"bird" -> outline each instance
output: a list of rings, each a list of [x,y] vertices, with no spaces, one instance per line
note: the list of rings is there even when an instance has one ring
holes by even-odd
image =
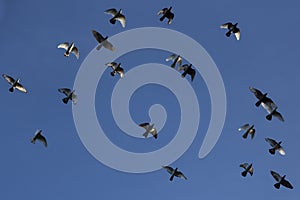
[[[121,63],[111,62],[110,63],[106,63],[106,66],[110,67],[114,70],[110,73],[112,77],[113,76],[114,76],[118,73],[120,76],[120,78],[123,78],[124,74],[124,70],[121,66],[120,68]]]
[[[259,90],[255,88],[251,87],[249,87],[249,90],[255,95],[258,100],[255,104],[257,107],[261,105],[262,105],[264,109],[268,112],[268,115],[266,117],[267,120],[272,120],[272,116],[273,116],[277,117],[280,121],[284,122],[284,119],[282,115],[277,110],[278,107],[277,106],[273,101],[273,100],[268,97],[267,98],[267,93],[264,93],[264,94]]]
[[[168,8],[164,8],[157,13],[157,15],[161,15],[162,13],[162,18],[161,16],[160,21],[163,21],[166,17],[168,20],[168,24],[171,24],[174,18],[174,13],[171,12],[172,6]]]
[[[269,150],[270,154],[274,155],[277,150],[281,155],[285,156],[284,155],[286,154],[284,150],[281,145],[282,141],[278,142],[276,140],[269,138],[265,138],[265,141],[269,143],[270,144],[272,148],[270,149]]]
[[[2,75],[3,77],[11,86],[9,89],[10,93],[11,92],[15,91],[13,90],[16,89],[24,93],[27,93],[27,91],[23,86],[23,85],[19,83],[20,81],[20,79],[15,80],[15,79],[9,76],[9,75],[4,74]]]
[[[182,64],[182,57],[181,56],[176,54],[173,54],[167,58],[166,59],[167,62],[172,60],[173,62],[171,65],[172,68],[175,68],[176,64],[178,63],[180,67]]]
[[[36,140],[38,140],[43,143],[46,148],[48,146],[46,138],[42,135],[42,130],[37,130],[33,138],[31,139],[31,143],[35,144]]]
[[[154,124],[149,125],[151,124],[149,123],[143,123],[139,124],[139,126],[144,128],[145,129],[146,129],[145,133],[142,135],[146,138],[147,138],[149,133],[152,134],[155,139],[159,138],[158,137],[158,134],[156,129],[154,128]]]
[[[245,170],[240,174],[244,177],[246,177],[247,173],[249,173],[252,177],[253,173],[253,167],[251,162],[251,164],[245,163],[241,164],[240,163],[240,167],[244,168]]]
[[[246,124],[242,126],[237,130],[239,131],[246,130],[242,137],[245,139],[248,137],[248,133],[249,134],[251,135],[251,139],[253,139],[256,131],[254,128],[254,125],[252,125]]]
[[[196,72],[192,67],[192,64],[185,64],[180,66],[179,65],[178,71],[184,70],[184,71],[181,76],[183,79],[188,73],[191,77],[191,81],[193,81],[195,76]]]
[[[56,47],[58,48],[62,48],[66,50],[64,54],[65,57],[69,57],[70,53],[72,53],[77,57],[75,58],[79,59],[79,53],[78,49],[75,45],[73,41],[69,46],[69,43],[67,42],[60,44]]]
[[[94,30],[92,30],[92,33],[95,38],[99,44],[96,48],[98,50],[100,50],[102,46],[114,52],[115,51],[116,51],[115,47],[107,40],[108,38],[108,36],[104,37],[98,32]]]
[[[277,172],[271,171],[271,176],[272,174],[273,178],[278,182],[274,184],[274,187],[277,189],[281,188],[280,187],[280,185],[282,185],[290,189],[293,189],[293,187],[290,182],[285,179],[286,175],[282,176],[280,176]]]
[[[173,169],[172,167],[168,166],[162,166],[163,168],[167,170],[167,172],[171,174],[171,177],[168,179],[171,181],[173,181],[174,176],[185,179],[186,181],[187,179],[187,178],[182,172],[178,171],[178,168]]]
[[[241,29],[237,28],[238,23],[233,24],[230,22],[223,24],[219,27],[225,29],[228,29],[228,32],[226,32],[226,36],[229,37],[230,37],[231,33],[235,33],[234,34],[237,40],[240,40],[240,30]]]
[[[60,88],[57,90],[61,93],[65,94],[66,96],[66,97],[62,99],[63,103],[67,104],[70,99],[72,101],[75,106],[77,102],[77,95],[75,94],[75,90],[72,90],[68,88]]]
[[[122,10],[121,8],[118,12],[117,9],[113,8],[111,9],[107,9],[109,10],[104,11],[104,13],[109,14],[113,16],[110,20],[111,25],[112,24],[116,24],[114,23],[118,20],[121,24],[124,29],[126,25],[126,20],[124,15],[122,14]]]

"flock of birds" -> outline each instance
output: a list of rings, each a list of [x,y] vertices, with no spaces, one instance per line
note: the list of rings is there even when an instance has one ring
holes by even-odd
[[[256,107],[262,106],[268,113],[265,117],[268,121],[272,120],[273,116],[277,118],[284,123],[284,119],[280,112],[277,111],[278,107],[271,98],[267,97],[268,93],[263,93],[259,90],[255,88],[251,87],[249,87],[249,89],[255,96],[258,100],[255,104]],[[286,154],[282,146],[281,145],[282,141],[277,142],[277,141],[271,138],[265,138],[265,141],[272,147],[269,149],[269,153],[273,155],[277,152],[281,155],[283,156]],[[292,185],[289,181],[285,179],[286,175],[282,176],[278,173],[274,171],[271,170],[270,172],[273,177],[277,182],[274,185],[275,188],[278,189],[280,188],[280,184],[288,188],[293,189]],[[245,124],[239,128],[238,127],[238,131],[244,131],[243,135],[241,136],[245,139],[247,139],[248,135],[250,135],[252,140],[254,138],[256,130],[255,131],[254,125]],[[251,163],[243,163],[239,166],[245,170],[240,174],[245,178],[248,172],[252,177],[253,173],[253,164]]]
[[[250,87],[250,90],[258,100],[255,105],[258,106],[262,105],[264,109],[268,112],[266,119],[271,121],[273,116],[279,119],[280,121],[284,121],[283,117],[277,110],[277,106],[267,95],[267,93],[263,93],[257,89]],[[182,64],[183,59],[180,55],[172,54],[165,61],[172,61],[171,67],[175,68],[178,63],[178,71],[184,71],[181,75],[183,78],[187,75],[191,76],[191,81],[193,81],[196,73],[195,69],[192,68],[192,64]],[[109,14],[113,17],[109,19],[110,24],[114,24],[118,21],[124,29],[126,25],[126,19],[121,9],[112,8],[105,11],[104,13]],[[98,32],[96,30],[92,30],[92,34],[98,43],[97,50],[99,50],[103,47],[113,52],[117,50],[108,40],[108,36],[104,37]],[[3,77],[10,85],[9,91],[12,92],[16,89],[27,94],[27,91],[24,86],[20,83],[20,79],[15,79],[8,75],[3,74]],[[226,36],[230,37],[233,33],[237,40],[240,40],[240,29],[237,27],[238,23],[227,22],[219,27],[223,29],[227,29]],[[57,47],[65,50],[64,56],[69,57],[71,53],[74,54],[77,59],[79,59],[79,52],[78,47],[76,47],[74,43],[65,42],[57,46]],[[66,96],[62,100],[66,105],[70,100],[76,105],[77,97],[74,90],[67,88],[59,88],[58,91]],[[286,175],[282,176],[276,172],[271,171],[271,174],[277,182],[274,185],[275,188],[279,189],[281,185],[291,189],[294,187],[285,179]],[[282,141],[278,142],[276,140],[269,138],[264,139],[271,145],[269,151],[273,156],[277,150],[281,155],[285,155],[285,152],[281,145]],[[150,133],[156,140],[158,137],[158,133],[153,124],[146,122],[138,125],[146,130],[143,135],[146,139]],[[156,14],[161,16],[159,20],[162,21],[167,18],[167,23],[171,24],[174,18],[174,14],[172,11],[172,7],[162,9]],[[121,63],[111,62],[105,65],[112,68],[111,76],[115,76],[117,73],[122,79],[125,73],[123,68],[121,67]],[[254,125],[245,124],[238,129],[238,131],[244,130],[242,137],[246,139],[250,135],[253,140],[255,133]],[[171,182],[175,176],[176,177],[187,179],[185,175],[176,168],[174,169],[169,166],[161,166],[168,171],[171,175],[169,179]],[[42,135],[42,130],[37,130],[31,141],[34,145],[36,141],[40,141],[46,147],[48,146],[46,137]],[[241,173],[244,178],[249,173],[252,177],[253,173],[253,164],[244,163],[239,165],[245,170]]]

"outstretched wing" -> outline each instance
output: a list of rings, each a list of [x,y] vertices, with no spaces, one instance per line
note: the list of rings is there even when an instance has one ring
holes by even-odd
[[[261,99],[263,97],[263,93],[259,90],[255,88],[251,87],[249,87],[249,90],[258,98],[256,99]]]
[[[187,180],[187,177],[181,172],[179,170],[175,176],[182,178],[186,180]]]
[[[281,184],[286,187],[292,189],[293,189],[293,187],[290,182],[284,179],[285,180],[282,180]]]
[[[248,123],[246,124],[245,124],[239,128],[238,127],[238,131],[240,131],[248,129],[250,126]]]
[[[240,167],[244,168],[245,169],[250,165],[247,163],[243,163],[239,165],[241,166]]]
[[[15,88],[22,92],[27,93],[27,91],[20,83],[16,83],[16,84]]]
[[[72,53],[76,56],[77,59],[79,59],[79,53],[78,48],[74,46],[72,49]]]
[[[234,25],[230,22],[223,24],[219,27],[221,28],[228,29],[230,26]]]
[[[107,49],[108,49],[114,52],[115,50],[116,52],[116,49],[111,43],[106,40],[104,40],[101,44]]]
[[[110,9],[109,9],[105,11],[104,12],[104,13],[109,14],[113,16],[114,16],[119,12],[114,8]]]
[[[56,47],[58,48],[62,48],[66,50],[68,49],[69,45],[69,43],[67,42],[60,44]]]
[[[280,181],[281,179],[281,177],[277,172],[271,171],[271,174],[276,181]]]
[[[272,147],[274,147],[278,144],[277,143],[274,139],[269,138],[265,138],[265,141],[269,143]]]
[[[142,123],[140,124],[139,125],[139,126],[145,128],[147,131],[147,127],[151,125],[148,123]]]
[[[98,42],[99,43],[101,43],[105,40],[103,36],[98,32],[94,30],[92,30],[92,33],[94,37]]]
[[[7,82],[12,85],[15,83],[15,79],[5,74],[2,75]]]
[[[237,27],[236,29],[236,32],[234,32],[235,36],[237,40],[240,40],[240,31]]]
[[[284,122],[284,119],[282,115],[277,111],[273,113],[273,116],[277,117],[280,121]]]
[[[168,10],[168,8],[164,8],[158,12],[157,15],[165,14]]]
[[[111,63],[106,63],[106,66],[111,67],[114,71],[117,67],[119,65],[115,62],[109,62]]]
[[[77,103],[77,99],[78,99],[76,94],[73,92],[71,98],[72,101],[75,106]]]
[[[124,15],[120,13],[116,19],[120,22],[123,28],[125,28],[126,24],[126,19]]]
[[[161,166],[168,171],[168,173],[172,174],[174,171],[174,169],[172,167],[168,166]]]
[[[67,96],[69,96],[71,92],[71,89],[67,88],[61,88],[57,90],[62,93],[63,93]]]

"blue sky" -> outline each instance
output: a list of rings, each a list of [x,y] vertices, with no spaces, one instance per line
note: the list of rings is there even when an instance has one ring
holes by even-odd
[[[300,16],[298,11],[299,3],[295,1],[269,3],[256,0],[245,2],[235,0],[221,1],[214,0],[197,2],[189,0],[183,1],[131,1],[101,0],[77,1],[0,0],[0,15],[1,35],[0,40],[1,72],[21,79],[21,83],[28,89],[28,95],[17,91],[12,94],[8,92],[9,85],[3,79],[0,85],[2,96],[2,127],[0,145],[0,155],[2,159],[0,170],[1,199],[109,199],[142,199],[166,198],[170,199],[229,198],[233,199],[242,198],[246,200],[255,198],[294,199],[299,196],[299,167],[298,147],[299,133],[297,104],[299,79],[298,74],[299,53],[298,42]],[[186,153],[170,166],[177,167],[188,177],[188,181],[176,179],[172,182],[168,181],[169,175],[163,170],[142,174],[134,174],[119,172],[104,165],[92,157],[81,142],[74,124],[71,105],[64,105],[61,101],[62,95],[56,91],[61,87],[72,87],[78,70],[85,57],[96,46],[96,42],[92,36],[91,29],[96,29],[104,35],[110,36],[130,29],[149,26],[169,28],[186,34],[201,44],[214,60],[223,78],[227,97],[227,113],[225,125],[219,141],[211,153],[203,160],[198,159],[198,152],[210,120],[210,101],[207,87],[198,72],[192,85],[198,97],[201,110],[201,119],[197,136],[193,143]],[[98,85],[96,97],[97,102],[96,109],[100,123],[107,132],[112,133],[107,135],[115,144],[133,151],[141,152],[159,148],[167,144],[177,130],[180,114],[177,101],[171,92],[156,85],[148,85],[139,89],[132,98],[130,109],[131,114],[136,123],[149,121],[148,108],[155,103],[160,103],[165,106],[168,116],[167,122],[162,131],[162,136],[156,141],[135,139],[125,136],[116,125],[109,110],[110,96],[118,77],[111,77],[108,70]],[[125,55],[118,59],[128,71],[133,66],[150,62],[155,62],[170,65],[163,60],[170,54],[166,51],[143,50]],[[285,120],[284,124],[275,118],[270,122],[265,119],[266,111],[255,107],[256,98],[248,90],[249,85],[268,93],[278,106]],[[109,16],[102,12],[111,7],[122,8],[128,21],[125,30],[118,23],[112,26],[108,21]],[[272,156],[268,153],[268,144],[263,140],[266,136],[282,141],[287,154],[284,158],[280,155]],[[218,27],[227,21],[238,22],[241,30],[241,41],[225,37],[225,31]],[[275,182],[270,173],[270,169],[285,174],[294,187],[293,191],[282,187],[278,191],[272,186]],[[58,44],[66,41],[74,41],[80,52],[79,61],[72,55],[68,58],[63,57],[63,50],[55,48]],[[254,123],[257,131],[254,140],[243,140],[237,128],[245,123]],[[172,5],[175,16],[172,24],[161,23],[156,15],[159,9]],[[40,144],[32,145],[29,140],[37,129],[42,129],[50,144],[47,149]],[[253,162],[254,176],[245,178],[241,177],[239,164],[244,162]],[[155,98],[147,96],[148,92],[159,94]]]

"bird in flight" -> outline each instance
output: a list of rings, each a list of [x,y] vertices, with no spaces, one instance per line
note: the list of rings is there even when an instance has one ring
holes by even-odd
[[[179,67],[180,66],[182,65],[182,57],[181,56],[176,54],[173,54],[167,58],[166,59],[167,62],[172,60],[173,62],[171,65],[172,68],[176,68],[175,67],[178,62]]]
[[[279,119],[279,120],[283,122],[284,120],[283,116],[277,110],[278,107],[277,106],[273,101],[273,100],[268,97],[267,98],[267,93],[264,93],[264,94],[259,90],[255,88],[251,87],[249,87],[250,91],[255,95],[258,100],[255,104],[258,108],[259,105],[262,105],[264,109],[268,112],[268,115],[266,117],[267,120],[272,120],[272,116],[274,116]]]
[[[139,126],[144,128],[146,130],[144,134],[142,135],[146,138],[147,138],[149,134],[149,133],[156,139],[158,138],[158,134],[156,129],[154,128],[154,124],[149,125],[151,124],[149,123],[141,123],[143,124],[139,124]]]
[[[240,131],[245,130],[245,131],[242,137],[245,139],[247,138],[249,134],[251,135],[251,139],[253,139],[256,131],[254,128],[254,125],[245,124],[239,128],[238,131]]]
[[[121,66],[120,68],[121,63],[111,62],[110,63],[106,63],[107,68],[108,67],[110,67],[114,70],[110,73],[111,75],[112,76],[116,76],[114,75],[119,74],[120,78],[123,78],[124,74],[124,70]]]
[[[70,99],[72,101],[75,106],[77,102],[77,95],[75,94],[75,90],[72,90],[68,88],[60,88],[57,90],[61,93],[65,94],[67,96],[61,100],[66,104],[67,104]]]
[[[60,44],[56,47],[59,48],[61,48],[66,50],[64,54],[65,57],[69,57],[70,53],[72,53],[77,57],[75,58],[79,59],[79,53],[78,49],[73,42],[69,45],[69,43],[67,42]]]
[[[121,24],[124,29],[126,25],[126,20],[124,15],[122,13],[122,9],[121,9],[118,11],[114,8],[111,9],[109,9],[104,12],[104,13],[109,14],[113,16],[110,20],[111,25],[112,24],[116,24],[114,23],[118,20]]]
[[[174,18],[174,13],[171,12],[172,6],[168,8],[164,8],[157,13],[157,15],[161,15],[162,13],[162,18],[161,16],[160,21],[163,21],[166,17],[168,20],[168,24],[171,24]]]
[[[2,75],[3,77],[11,86],[9,89],[10,93],[11,92],[15,91],[13,90],[16,89],[22,92],[27,93],[27,90],[19,83],[20,79],[15,80],[15,79],[9,76],[9,75],[4,74]]]
[[[108,36],[104,37],[98,32],[94,30],[92,30],[92,33],[94,37],[97,41],[100,44],[95,48],[98,50],[100,50],[102,46],[107,49],[111,50],[112,51],[116,51],[115,47],[107,40],[108,38]]]
[[[182,172],[178,171],[178,168],[173,169],[172,167],[168,166],[161,166],[165,169],[166,169],[169,174],[171,174],[171,177],[168,179],[171,181],[173,181],[174,176],[185,179],[186,181],[187,179],[186,177]]]
[[[35,134],[33,138],[31,139],[31,143],[35,144],[36,140],[37,140],[43,143],[46,148],[48,146],[46,138],[42,135],[42,130],[38,130]]]
[[[219,27],[225,29],[228,29],[228,32],[226,32],[226,36],[229,37],[230,37],[230,36],[232,32],[235,36],[237,40],[240,40],[240,30],[241,29],[237,28],[238,23],[233,24],[230,22],[223,24]]]
[[[290,182],[285,179],[286,175],[282,176],[280,176],[277,172],[271,171],[271,176],[272,174],[273,178],[278,182],[274,184],[274,187],[277,189],[281,188],[280,187],[280,185],[282,185],[290,189],[293,189],[293,187]]]
[[[284,150],[281,145],[282,141],[278,142],[276,140],[269,138],[265,138],[265,141],[269,143],[270,144],[272,148],[270,150],[269,148],[269,153],[273,155],[274,155],[276,151],[280,152],[278,153],[284,156],[286,154]]]
[[[253,167],[251,162],[251,164],[245,163],[241,164],[240,163],[240,167],[246,169],[240,174],[244,177],[246,177],[247,173],[249,173],[252,177],[253,173]]]
[[[192,67],[192,64],[185,64],[181,66],[179,66],[178,71],[184,70],[182,71],[184,71],[181,76],[183,79],[187,74],[191,76],[191,81],[193,81],[195,76],[196,72]]]

